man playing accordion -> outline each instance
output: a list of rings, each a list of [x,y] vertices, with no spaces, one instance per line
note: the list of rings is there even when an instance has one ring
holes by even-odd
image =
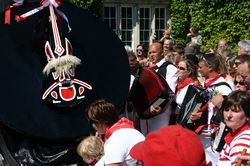
[[[178,78],[176,74],[177,70],[177,69],[174,65],[170,63],[164,58],[163,51],[163,47],[161,43],[155,42],[155,43],[150,44],[148,54],[151,61],[151,68],[163,77],[166,81],[168,85],[172,92],[176,92],[177,80]],[[172,113],[172,106],[171,104],[161,107],[159,103],[159,105],[155,104],[150,106],[149,110],[151,114],[155,115],[155,116],[149,119],[145,119],[145,120],[141,119],[140,122],[141,132],[145,135],[150,132],[153,131],[157,130],[164,126],[169,125],[171,113]]]

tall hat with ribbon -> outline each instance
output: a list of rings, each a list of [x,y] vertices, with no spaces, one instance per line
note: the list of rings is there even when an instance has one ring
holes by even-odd
[[[115,104],[118,108],[122,108],[126,100],[129,88],[129,83],[130,75],[127,55],[121,42],[117,36],[100,20],[87,11],[76,7],[66,2],[62,4],[57,0],[41,0],[39,7],[37,2],[20,3],[24,1],[15,0],[16,2],[8,8],[7,12],[0,15],[3,20],[5,18],[10,25],[5,25],[1,21],[0,36],[0,44],[5,46],[1,48],[2,59],[0,62],[0,70],[3,71],[2,76],[6,80],[0,82],[1,87],[4,87],[0,96],[0,103],[9,109],[1,111],[0,118],[1,122],[21,133],[41,138],[52,139],[62,139],[77,138],[81,136],[88,135],[93,131],[86,117],[85,108],[92,102],[101,98],[106,98]],[[101,44],[97,44],[97,36],[100,40]]]
[[[76,158],[74,162],[73,156],[77,157],[74,147],[76,145],[76,141],[94,131],[86,116],[85,108],[94,101],[101,98],[105,98],[109,100],[119,108],[123,108],[128,92],[130,75],[127,55],[121,42],[117,36],[100,20],[87,11],[78,8],[67,3],[60,4],[59,0],[41,0],[39,7],[37,2],[31,2],[23,3],[23,0],[15,0],[14,4],[8,7],[5,13],[0,13],[0,19],[6,19],[5,23],[12,25],[8,26],[0,21],[0,36],[1,54],[0,68],[2,79],[0,83],[1,88],[0,103],[2,107],[0,117],[0,138],[3,131],[8,131],[8,137],[6,137],[7,147],[9,151],[1,149],[3,141],[1,138],[0,152],[8,153],[9,159],[11,154],[20,165],[69,165],[76,164],[82,159]],[[101,44],[97,44],[97,38],[99,38]]]

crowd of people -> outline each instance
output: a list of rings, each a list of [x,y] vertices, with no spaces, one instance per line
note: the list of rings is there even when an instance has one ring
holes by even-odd
[[[233,54],[225,39],[219,40],[216,48],[211,49],[205,53],[200,50],[202,43],[202,37],[196,27],[191,27],[190,31],[187,35],[187,44],[183,47],[176,45],[169,29],[165,31],[162,38],[158,40],[154,36],[151,44],[147,48],[144,44],[139,44],[134,52],[130,46],[125,46],[128,56],[131,73],[131,78],[130,89],[138,83],[139,72],[145,68],[149,68],[159,75],[164,78],[170,89],[175,95],[170,105],[154,104],[149,106],[147,111],[154,116],[147,118],[143,118],[139,116],[132,102],[128,100],[124,109],[123,114],[119,115],[117,109],[112,103],[105,99],[101,99],[92,103],[87,109],[89,121],[97,132],[96,136],[90,136],[93,140],[90,147],[91,142],[87,142],[88,138],[83,139],[77,149],[78,154],[83,158],[83,160],[91,165],[105,165],[109,166],[122,165],[143,165],[148,166],[161,165],[212,166],[223,166],[232,165],[243,166],[250,165],[250,109],[249,105],[250,97],[250,40],[242,40],[238,42],[238,50],[237,55]],[[195,96],[204,97],[204,101],[200,104]],[[221,148],[214,147],[214,142],[222,144]],[[207,95],[205,97],[200,94],[202,93]],[[94,142],[100,142],[101,137],[102,144]],[[223,124],[226,128],[222,128]]]

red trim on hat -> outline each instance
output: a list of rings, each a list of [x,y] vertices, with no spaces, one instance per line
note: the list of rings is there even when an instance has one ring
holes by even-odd
[[[10,18],[11,12],[10,8],[12,7],[8,6],[6,9],[5,14],[5,23],[6,25],[10,25]]]
[[[15,20],[18,21],[23,21],[27,19],[27,17],[22,17],[18,15],[15,15]]]

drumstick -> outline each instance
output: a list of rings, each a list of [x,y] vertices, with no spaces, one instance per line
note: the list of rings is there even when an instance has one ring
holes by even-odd
[[[241,156],[244,156],[246,154],[247,150],[245,147],[241,153]],[[238,159],[236,165],[236,166],[240,166],[242,162],[242,159]]]

